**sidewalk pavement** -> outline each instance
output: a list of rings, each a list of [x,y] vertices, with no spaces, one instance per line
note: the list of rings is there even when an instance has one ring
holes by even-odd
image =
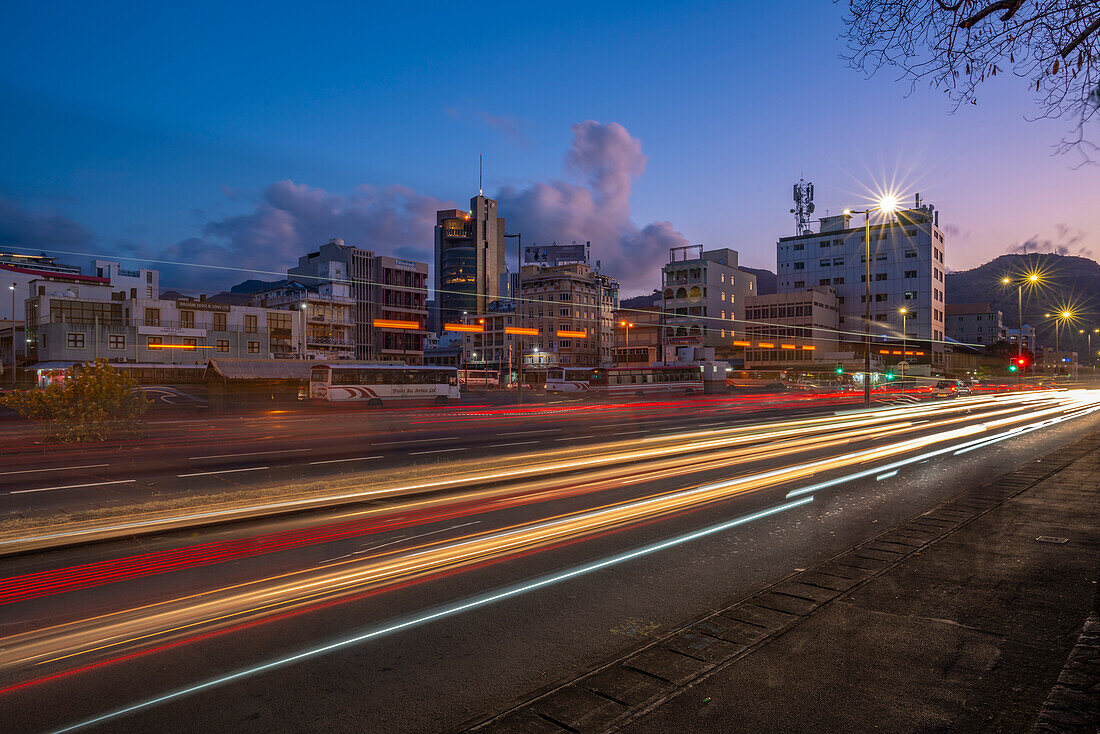
[[[1100,541],[1100,435],[1077,442],[1088,451],[1062,469],[823,606],[772,641],[701,680],[620,729],[632,733],[767,731],[1027,731],[1033,727],[1095,602]],[[1041,731],[1097,731],[1097,722],[1072,709],[1091,705],[1094,714],[1100,687],[1094,646],[1090,663],[1074,680],[1080,696],[1070,698],[1063,716],[1045,719]],[[1091,671],[1091,682],[1080,679]]]
[[[1100,687],[1096,626],[1084,626],[1096,606],[1100,531],[1100,434],[1093,434],[970,490],[922,515],[591,672],[467,729],[485,734],[623,732],[645,734],[736,732],[937,732],[941,731],[1042,732],[1098,731],[1095,718]]]

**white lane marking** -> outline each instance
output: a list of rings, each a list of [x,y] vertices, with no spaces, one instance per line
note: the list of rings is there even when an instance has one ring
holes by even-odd
[[[133,479],[128,480],[119,480],[73,485],[59,486],[10,491],[9,494],[27,493],[54,490],[100,486],[127,483],[133,483],[138,480]]]
[[[696,424],[700,427],[707,427],[726,426],[728,422],[723,421],[719,422],[706,423]]]
[[[618,432],[609,435],[619,436],[624,435],[631,435],[641,433],[646,433],[649,431],[646,429],[641,429],[643,430],[626,431]]]
[[[177,477],[189,477],[215,475],[217,474],[241,472],[262,470],[269,469],[268,465],[260,467],[255,467],[219,470],[214,471],[178,474]]]
[[[361,554],[384,547],[402,542],[432,535],[467,526],[479,524],[482,521],[474,521],[455,525],[445,528],[427,532],[412,536],[401,536],[388,542],[366,548],[356,551],[351,555]]]
[[[631,426],[636,425],[636,422],[628,422],[624,423],[608,424],[596,425],[592,427],[597,429],[604,428],[614,428],[626,426]]]
[[[384,442],[376,442],[371,445],[375,446],[392,446],[408,444],[414,444],[452,440],[459,440],[460,437],[440,437],[438,438],[432,438],[411,440]]]
[[[527,445],[539,443],[538,441],[533,440],[531,441],[525,441],[493,444],[485,446],[485,448],[504,447],[512,446]]]
[[[421,451],[409,452],[409,455],[418,455],[438,453],[459,451],[466,450],[460,446],[456,448],[452,448],[429,450]]]
[[[30,473],[45,472],[68,470],[75,470],[91,468],[97,468],[109,466],[109,464],[96,464],[94,465],[87,465],[49,468],[20,470],[14,471],[0,472],[0,476]]]
[[[313,461],[309,462],[310,465],[326,464],[370,460],[384,458],[380,455],[375,456],[359,457],[329,460]]]
[[[695,426],[675,426],[673,427],[665,427],[657,429],[660,431],[677,431],[690,430]]]
[[[247,456],[264,455],[299,452],[307,452],[313,449],[301,448],[299,449],[277,450],[250,452],[227,454],[199,456],[188,457],[188,460],[194,460],[220,458],[226,458]]]
[[[881,474],[877,475],[876,478],[877,481],[880,481],[896,476],[899,470],[895,470]]]
[[[562,438],[554,439],[554,441],[558,442],[575,440],[596,438],[594,435],[583,435],[581,436],[573,436]]]
[[[321,561],[318,563],[323,564],[365,553],[402,542],[440,533],[455,529],[472,525],[480,524],[481,521],[473,521],[466,523],[460,524],[408,537],[400,535],[387,542],[372,546],[346,554]]]
[[[497,434],[501,437],[507,437],[531,435],[548,433],[559,432],[565,429],[557,428],[552,429],[532,430]]]

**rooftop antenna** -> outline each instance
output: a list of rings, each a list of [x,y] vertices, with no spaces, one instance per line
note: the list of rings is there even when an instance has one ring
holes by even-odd
[[[796,228],[796,235],[811,234],[810,223],[810,216],[815,212],[815,206],[813,202],[814,186],[812,182],[806,182],[800,175],[800,181],[793,186],[793,199],[796,207],[790,209],[790,213],[795,214]]]
[[[483,195],[483,154],[479,154],[479,196]]]

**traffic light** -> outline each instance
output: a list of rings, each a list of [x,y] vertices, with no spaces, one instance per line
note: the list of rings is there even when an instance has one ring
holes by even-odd
[[[888,372],[884,375],[887,381],[891,381],[895,379],[895,374],[892,372]]]
[[[1021,357],[1016,360],[1017,365],[1021,369],[1026,368],[1027,364],[1027,359],[1022,357]]]
[[[1012,373],[1015,373],[1018,369],[1017,364],[1014,362],[1008,366],[1008,371]]]
[[[838,364],[835,369],[835,373],[838,375],[842,375],[844,373],[844,369],[843,366]]]

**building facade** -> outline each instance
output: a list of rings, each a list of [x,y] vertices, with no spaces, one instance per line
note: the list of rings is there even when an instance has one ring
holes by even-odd
[[[521,270],[516,311],[522,326],[539,330],[537,336],[527,336],[522,339],[525,365],[608,366],[612,363],[614,340],[613,314],[619,304],[619,284],[610,277],[597,273],[586,263],[551,266],[525,265]]]
[[[342,239],[334,238],[314,252],[299,258],[299,264],[287,271],[289,277],[311,283],[339,282],[348,284],[354,304],[352,315],[354,323],[355,358],[364,361],[403,361],[409,364],[419,364],[423,358],[423,345],[428,319],[426,310],[428,263],[376,255],[372,252],[348,245]]]
[[[756,294],[756,276],[738,269],[738,252],[727,248],[704,251],[701,245],[671,248],[669,262],[662,269],[662,307],[665,317],[664,341],[667,346],[711,346],[720,352],[728,352],[734,340],[744,335],[746,298]]]
[[[156,298],[130,298],[128,292],[106,284],[70,284],[63,289],[54,281],[36,280],[30,284],[31,294],[25,301],[28,335],[28,353],[37,362],[81,362],[102,358],[110,361],[161,364],[201,364],[216,357],[263,358],[296,358],[298,338],[298,318],[287,310],[213,303],[200,299],[163,300]]]
[[[840,342],[838,338],[839,308],[836,291],[830,286],[815,286],[800,291],[752,296],[746,299],[747,325],[743,341],[746,368],[759,367],[804,368],[846,360],[840,356]]]
[[[870,227],[871,274],[870,333],[874,341],[901,342],[902,311],[905,307],[906,340],[912,344],[920,343],[932,364],[943,365],[945,329],[944,260],[945,238],[938,225],[938,212],[918,202],[915,208],[901,211]],[[852,225],[851,216],[847,214],[821,219],[820,231],[779,239],[777,245],[777,290],[783,294],[815,286],[831,286],[838,295],[839,329],[856,349],[861,349],[865,312],[865,227]]]
[[[988,345],[1007,340],[1007,330],[1004,326],[1002,311],[993,308],[987,303],[947,304],[945,325],[947,332],[947,336],[961,343],[969,345]]]
[[[333,282],[310,285],[294,280],[285,280],[267,289],[253,294],[251,300],[251,305],[292,311],[299,322],[299,339],[298,352],[308,359],[329,361],[336,360],[351,360],[355,358],[354,321],[352,317],[355,301],[350,297],[350,284]]]
[[[657,292],[650,295],[628,299],[620,302],[620,308],[612,312],[612,324],[615,336],[614,366],[647,366],[664,359],[662,342],[663,316],[661,308],[663,297],[661,293]]]
[[[437,210],[437,223],[435,227],[435,259],[434,298],[439,314],[437,323],[458,323],[463,313],[470,315],[487,311],[489,303],[500,299],[501,277],[505,271],[505,219],[497,216],[497,202],[480,194],[470,200],[470,210]]]
[[[1022,328],[1022,340],[1023,348],[1035,352],[1038,347],[1035,328],[1028,324],[1024,324]],[[1021,329],[1015,328],[1005,328],[1005,339],[1010,345],[1014,346],[1021,340]]]

